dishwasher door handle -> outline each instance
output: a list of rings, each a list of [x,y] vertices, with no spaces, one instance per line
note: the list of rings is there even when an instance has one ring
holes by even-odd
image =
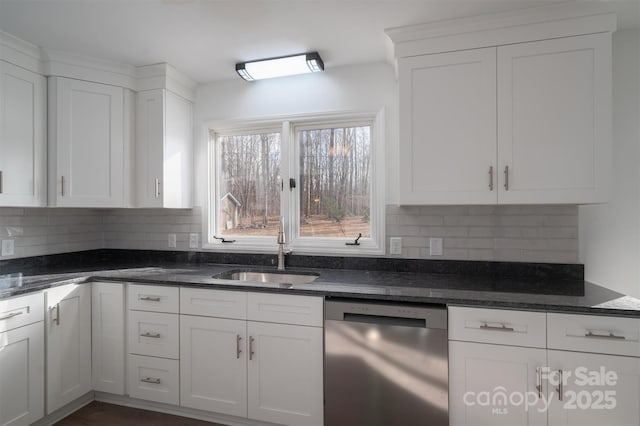
[[[343,321],[364,323],[380,325],[397,326],[411,327],[426,328],[426,320],[423,318],[412,318],[396,317],[351,313],[345,312],[343,316]]]

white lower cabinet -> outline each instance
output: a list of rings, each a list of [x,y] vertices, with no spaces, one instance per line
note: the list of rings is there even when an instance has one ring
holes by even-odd
[[[248,387],[248,417],[253,419],[288,425],[303,426],[321,426],[323,422],[323,328],[303,326],[256,322],[249,321],[246,326],[249,338]]]
[[[549,425],[554,426],[640,426],[640,319],[551,313],[529,313],[525,316],[518,312],[505,310],[450,307],[449,312],[450,425],[497,426]],[[540,334],[538,315],[547,315],[546,333]],[[485,332],[487,343],[479,343],[483,338],[481,332]]]
[[[549,375],[554,382],[549,389],[549,426],[631,426],[640,425],[640,358],[575,352],[549,350],[548,355]],[[560,382],[564,383],[560,390]]]
[[[128,385],[129,393],[131,397],[163,403],[179,405],[179,365],[177,360],[145,356],[129,355],[128,360],[129,364]]]
[[[515,399],[520,395],[538,395],[536,386],[540,385],[540,368],[546,364],[546,350],[544,349],[451,341],[449,347],[450,382],[449,386],[450,426],[506,426],[525,425],[530,426],[547,424],[546,412],[538,410],[544,407],[541,398],[532,406],[506,404],[504,399],[513,394]]]
[[[180,368],[181,372],[180,389],[182,406],[243,417],[247,417],[247,354],[246,321],[233,319],[212,318],[182,315],[180,323]]]
[[[44,416],[44,328],[42,320],[35,323],[8,331],[0,333],[0,426],[20,426],[30,424]]]
[[[92,287],[92,374],[93,390],[121,395],[125,394],[125,330],[124,285],[120,283],[93,282]]]
[[[236,292],[225,292],[217,290],[181,289],[180,341],[180,385],[182,406],[247,418],[258,421],[297,426],[321,426],[323,422],[323,354],[322,299],[315,297]],[[207,317],[202,307],[206,301],[211,316],[229,311],[228,306],[240,307],[232,312],[233,318]]]
[[[91,307],[91,286],[86,284],[70,284],[52,288],[46,291],[46,302],[47,310],[46,317],[47,369],[47,415],[80,397],[92,390]]]

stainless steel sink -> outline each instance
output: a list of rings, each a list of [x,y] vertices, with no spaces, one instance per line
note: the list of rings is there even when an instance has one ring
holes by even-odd
[[[307,284],[312,282],[317,279],[319,275],[318,273],[297,271],[270,271],[248,270],[231,270],[213,276],[213,278],[235,280],[246,282],[275,283],[293,285]]]

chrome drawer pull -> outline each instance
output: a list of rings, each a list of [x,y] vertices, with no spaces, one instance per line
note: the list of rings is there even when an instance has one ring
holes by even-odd
[[[489,184],[488,186],[490,191],[493,191],[494,187],[493,180],[493,166],[490,166],[488,174],[489,174]]]
[[[23,312],[21,311],[19,312],[13,312],[4,316],[5,317],[0,317],[0,321],[2,320],[6,320],[23,314]]]
[[[627,338],[624,336],[615,335],[612,333],[610,331],[608,335],[604,335],[594,334],[594,333],[590,331],[585,334],[585,337],[592,338],[610,339],[619,340],[624,340]]]
[[[236,355],[237,359],[239,359],[242,352],[241,347],[241,343],[242,337],[239,335],[237,335],[236,348]]]
[[[480,325],[480,329],[496,331],[506,331],[511,332],[516,331],[511,327],[506,327],[503,323],[503,325],[499,327],[489,325],[485,323],[482,325]]]
[[[563,389],[563,370],[559,369],[561,370],[558,370],[559,376],[559,382],[557,390],[558,392],[558,397],[559,401],[563,401],[564,392]]]
[[[253,344],[255,340],[252,336],[250,336],[249,341],[249,360],[253,360],[253,355],[254,357],[255,353],[253,349]]]
[[[161,337],[160,333],[157,333],[147,332],[140,335],[142,337],[156,338],[160,338]]]
[[[162,299],[158,296],[143,296],[139,298],[139,300],[143,301],[147,301],[158,302]]]
[[[161,383],[161,379],[159,378],[155,378],[148,377],[140,379],[141,382],[155,384],[159,384]]]
[[[542,380],[541,369],[540,367],[536,367],[536,385],[535,387],[538,394],[538,398],[542,398]]]

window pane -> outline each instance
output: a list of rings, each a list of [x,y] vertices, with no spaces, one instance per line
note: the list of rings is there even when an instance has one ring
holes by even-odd
[[[370,216],[370,180],[371,126],[329,128],[299,131],[297,135],[300,147],[300,235],[306,237],[342,237],[355,238],[360,233],[365,237],[371,237]]]
[[[219,208],[218,232],[225,236],[276,236],[280,217],[280,132],[225,136],[218,136],[217,140],[220,156],[219,186],[218,203]]]

